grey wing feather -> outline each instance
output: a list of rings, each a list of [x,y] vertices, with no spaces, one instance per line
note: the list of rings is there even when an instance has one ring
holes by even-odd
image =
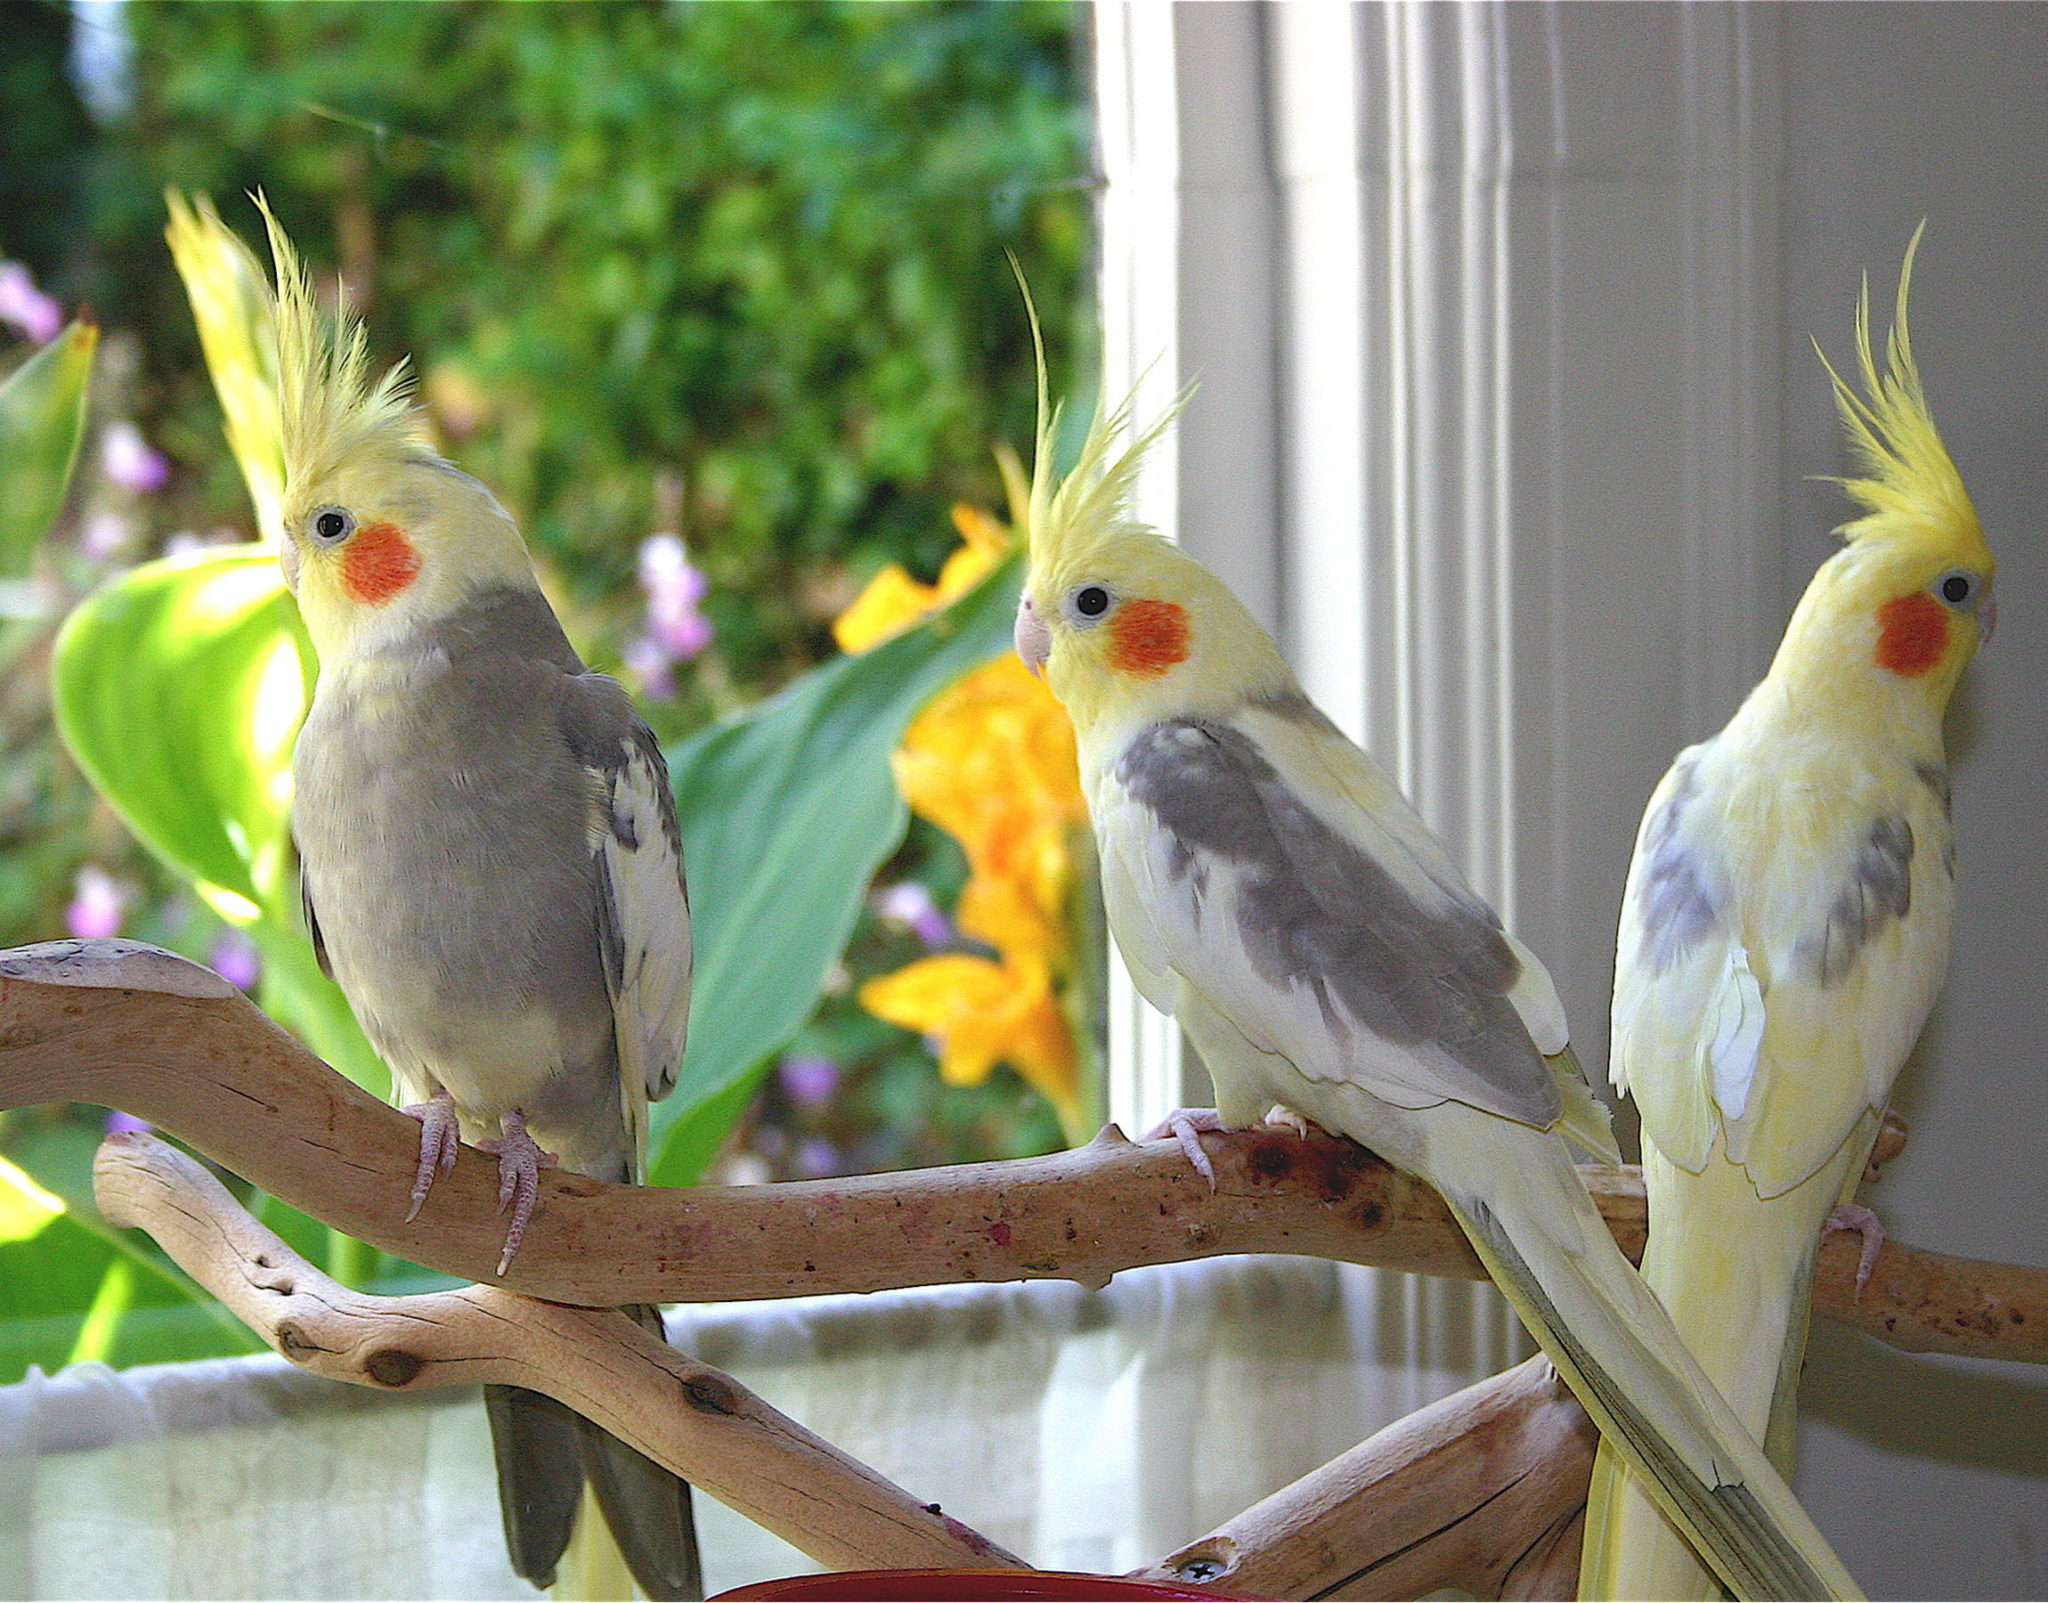
[[[1445,886],[1433,905],[1420,901],[1404,881],[1313,808],[1249,733],[1229,723],[1172,719],[1135,736],[1117,765],[1117,777],[1169,836],[1164,867],[1192,898],[1198,922],[1214,876],[1227,876],[1234,888],[1234,934],[1257,977],[1283,996],[1309,995],[1340,1058],[1365,1036],[1418,1055],[1417,1071],[1444,1095],[1535,1125],[1549,1125],[1562,1113],[1561,1096],[1510,997],[1523,968],[1490,909],[1467,890]],[[1303,1072],[1322,1077],[1328,1065],[1296,1062]]]
[[[591,848],[600,870],[600,934],[614,1013],[623,1089],[637,1122],[644,1122],[644,1106],[673,1090],[687,1032],[693,958],[690,918],[674,796],[656,739],[617,683],[602,675],[585,674],[582,718],[570,737],[593,786]]]

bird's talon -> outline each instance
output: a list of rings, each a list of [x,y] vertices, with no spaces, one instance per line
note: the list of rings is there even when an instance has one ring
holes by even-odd
[[[1176,1110],[1145,1136],[1147,1141],[1173,1136],[1191,1165],[1207,1182],[1212,1192],[1218,1187],[1213,1163],[1200,1143],[1199,1134],[1207,1132],[1221,1132],[1225,1128],[1216,1109],[1183,1109]]]
[[[405,1220],[408,1224],[416,1220],[423,1207],[438,1173],[453,1168],[460,1143],[458,1122],[451,1096],[443,1089],[427,1102],[402,1107],[399,1111],[421,1124],[419,1157],[411,1193],[411,1206]]]
[[[525,1231],[537,1203],[540,1171],[556,1165],[558,1155],[541,1150],[528,1133],[524,1116],[515,1110],[504,1118],[500,1139],[480,1143],[481,1149],[498,1157],[500,1166],[499,1213],[509,1207],[513,1209],[497,1271],[502,1276],[522,1244]]]
[[[1839,1232],[1852,1231],[1860,1236],[1861,1250],[1855,1280],[1855,1300],[1859,1300],[1873,1272],[1887,1234],[1876,1214],[1867,1207],[1854,1203],[1840,1205],[1832,1210],[1822,1227],[1822,1239]]]

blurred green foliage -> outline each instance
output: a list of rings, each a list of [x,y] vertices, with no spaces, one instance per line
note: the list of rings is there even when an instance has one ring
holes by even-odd
[[[1075,86],[1075,8],[1049,3],[586,3],[386,5],[162,1],[130,7],[138,64],[126,191],[108,190],[100,218],[115,304],[153,304],[148,360],[165,409],[158,437],[187,473],[164,513],[196,528],[241,516],[190,336],[163,266],[161,188],[212,192],[234,224],[249,219],[236,194],[261,188],[314,264],[340,271],[381,355],[411,352],[448,451],[508,501],[596,650],[630,632],[636,543],[653,529],[676,529],[708,575],[718,654],[684,691],[669,733],[824,656],[824,625],[866,575],[891,557],[930,573],[953,541],[947,511],[956,499],[999,505],[990,443],[1028,437],[1032,391],[1028,333],[1004,251],[1018,255],[1040,295],[1054,352],[1071,348],[1087,237],[1086,116]]]

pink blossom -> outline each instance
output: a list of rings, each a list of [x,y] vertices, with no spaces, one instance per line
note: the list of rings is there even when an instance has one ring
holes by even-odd
[[[208,960],[215,971],[245,992],[254,990],[261,977],[261,959],[253,943],[238,930],[227,930],[214,944]]]
[[[66,926],[72,936],[79,939],[107,938],[118,934],[128,902],[132,899],[132,889],[95,866],[85,865],[76,874],[73,899],[63,912]]]
[[[12,324],[26,337],[38,344],[46,344],[57,336],[63,326],[63,313],[60,304],[36,287],[27,268],[18,261],[0,261],[0,320]]]
[[[875,912],[884,919],[908,929],[918,937],[928,949],[937,949],[951,942],[952,931],[946,916],[937,906],[928,888],[918,881],[906,880],[880,890],[874,898]]]
[[[674,696],[677,688],[673,670],[673,659],[660,642],[649,635],[643,634],[627,644],[622,653],[623,664],[638,682],[643,694],[655,700],[666,701]]]
[[[667,532],[650,535],[641,543],[637,578],[647,597],[647,636],[676,662],[689,662],[706,648],[713,635],[712,625],[698,610],[709,588],[705,574],[689,562],[683,542],[678,534]]]
[[[169,460],[148,443],[137,426],[129,420],[117,420],[107,425],[101,439],[102,466],[109,480],[118,487],[139,494],[152,494],[164,488],[170,477]]]

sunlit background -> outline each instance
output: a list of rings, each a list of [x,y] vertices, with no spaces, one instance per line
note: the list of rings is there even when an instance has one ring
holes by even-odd
[[[992,447],[1030,438],[1031,342],[1009,257],[1033,287],[1057,384],[1085,392],[1092,187],[1081,14],[1063,3],[365,5],[9,0],[0,19],[0,377],[86,315],[101,326],[87,431],[69,504],[23,580],[0,703],[0,945],[119,932],[188,952],[253,990],[262,978],[256,946],[133,839],[54,736],[48,686],[54,628],[76,603],[133,566],[184,549],[260,539],[164,234],[166,188],[210,197],[244,239],[260,238],[249,193],[262,192],[324,280],[344,285],[382,361],[410,355],[441,448],[508,503],[577,646],[633,689],[665,742],[752,707],[817,665],[879,637],[970,579],[978,531],[999,542],[1005,501]],[[1059,1145],[1088,1103],[1044,967],[1072,960],[1016,893],[1062,873],[1051,835],[1075,819],[1049,798],[1037,823],[965,814],[946,753],[966,759],[1001,678],[963,685],[973,717],[920,725],[901,765],[919,817],[881,874],[813,1018],[773,1060],[708,1173],[738,1183],[1027,1154]],[[69,1356],[183,1356],[235,1338],[92,1335],[107,1287],[81,1267],[79,1284],[43,1296],[0,1353],[0,1381]],[[91,1230],[84,1170],[107,1117],[95,1109],[0,1113],[0,1151]],[[0,1218],[0,1263],[39,1217]],[[1020,742],[1043,741],[1032,711],[1000,710]]]

